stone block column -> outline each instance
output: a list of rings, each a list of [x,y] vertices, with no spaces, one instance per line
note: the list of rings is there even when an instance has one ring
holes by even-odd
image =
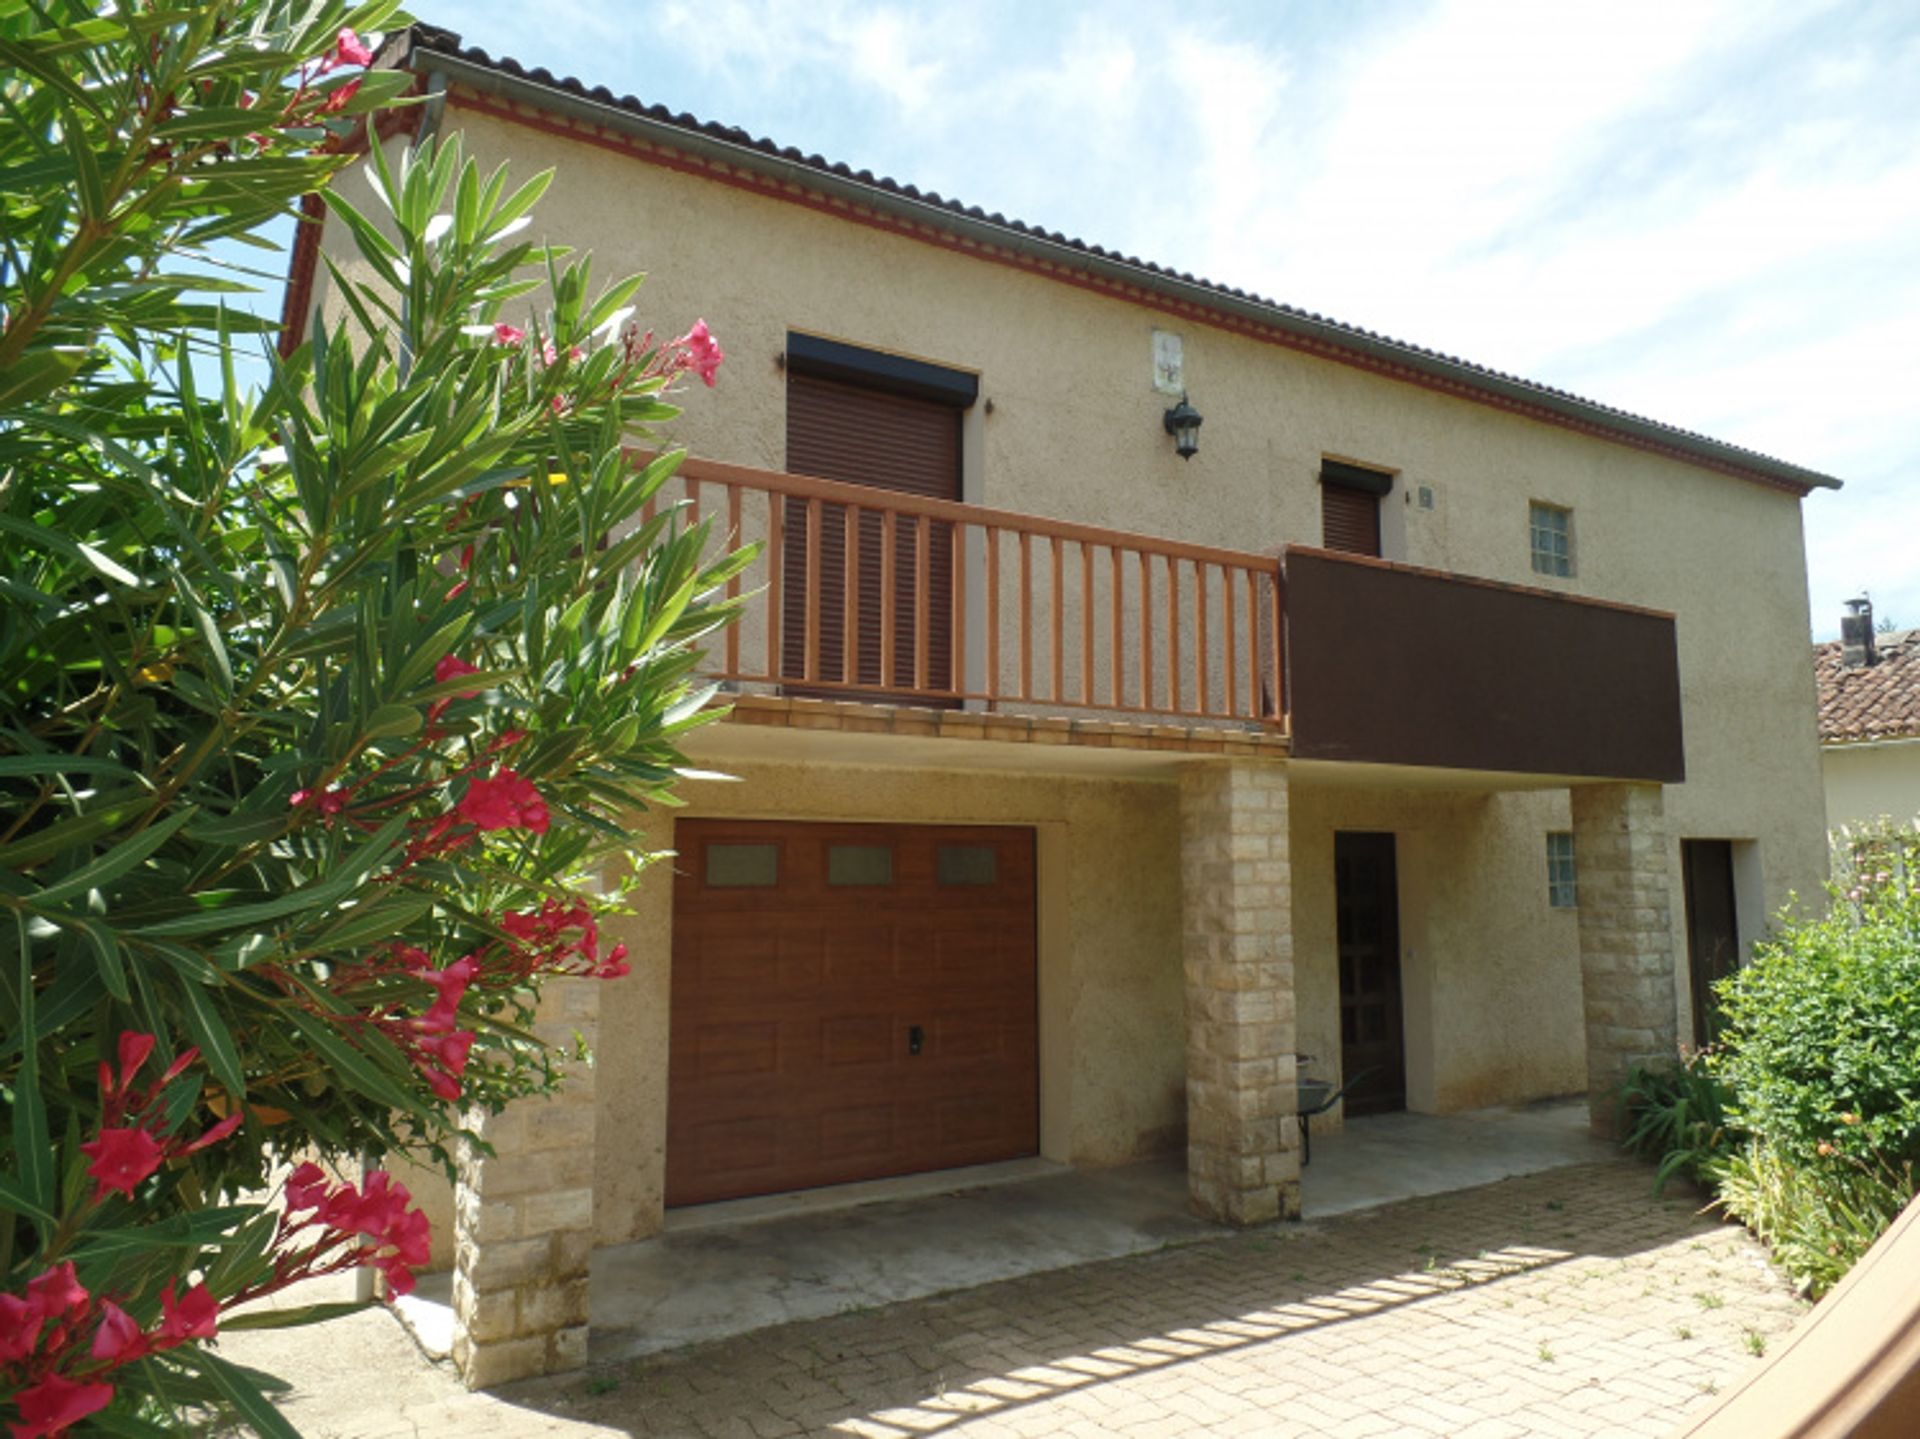
[[[593,1216],[595,1100],[592,1064],[568,1059],[564,1086],[554,1095],[517,1101],[497,1116],[470,1114],[466,1123],[495,1148],[491,1158],[463,1140],[455,1202],[454,1359],[469,1389],[581,1367],[586,1361],[589,1314],[589,1263],[594,1245]],[[590,1047],[596,1042],[602,980],[568,979],[547,982],[534,1028],[537,1035],[563,1055],[572,1054],[576,1034]]]
[[[1278,762],[1228,761],[1197,766],[1183,772],[1181,790],[1183,941],[1187,1016],[1188,1164],[1190,1201],[1197,1212],[1213,1220],[1241,1226],[1300,1215],[1299,1162],[1294,1064],[1295,1018],[1287,768]]]
[[[1656,785],[1618,783],[1574,787],[1571,791],[1591,1129],[1601,1137],[1617,1137],[1619,1088],[1634,1063],[1674,1059],[1677,1046],[1677,1017],[1669,870],[1662,790]]]

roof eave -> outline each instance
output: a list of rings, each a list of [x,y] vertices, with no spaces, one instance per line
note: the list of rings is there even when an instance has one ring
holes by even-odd
[[[1835,477],[1690,434],[1463,365],[1387,339],[1069,245],[779,155],[686,128],[427,46],[415,46],[400,63],[404,68],[435,73],[474,90],[603,127],[711,161],[716,161],[1060,266],[1161,294],[1184,304],[1217,311],[1289,333],[1325,347],[1352,352],[1443,381],[1541,409],[1583,425],[1623,434],[1798,489],[1839,489],[1842,482]]]

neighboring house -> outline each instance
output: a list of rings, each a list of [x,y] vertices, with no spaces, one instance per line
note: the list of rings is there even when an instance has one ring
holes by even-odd
[[[630,979],[564,1001],[598,1048],[594,1072],[552,1115],[491,1130],[501,1156],[469,1165],[457,1291],[470,1378],[564,1365],[580,1352],[586,1250],[657,1233],[670,1206],[1031,1155],[1096,1166],[1184,1148],[1195,1207],[1233,1224],[1298,1214],[1295,1051],[1321,1079],[1357,1079],[1347,1110],[1445,1112],[1587,1091],[1602,1129],[1626,1067],[1694,1035],[1693,976],[1727,963],[1789,891],[1816,892],[1825,872],[1800,500],[1830,477],[554,77],[417,28],[382,55],[421,77],[423,129],[459,135],[485,167],[556,168],[537,231],[595,254],[600,275],[648,270],[642,310],[661,327],[705,316],[730,352],[719,390],[691,389],[675,433],[698,512],[768,544],[747,621],[708,656],[736,708],[690,746],[698,762],[744,782],[686,784],[687,810],[637,817],[634,846],[677,851],[642,882]],[[317,254],[353,265],[345,234],[316,222],[302,231],[288,307],[292,330],[331,305]],[[1183,398],[1205,421],[1189,459],[1175,448]]]
[[[1920,628],[1876,633],[1870,602],[1852,600],[1841,639],[1814,647],[1819,706],[1819,728],[1828,826],[1835,828],[1885,821],[1911,823],[1920,818]]]

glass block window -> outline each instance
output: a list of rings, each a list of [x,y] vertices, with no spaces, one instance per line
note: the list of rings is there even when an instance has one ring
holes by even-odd
[[[1534,572],[1557,577],[1570,577],[1573,573],[1571,529],[1571,510],[1539,502],[1531,502],[1530,510],[1531,565]]]
[[[736,843],[714,842],[706,845],[705,858],[706,882],[710,887],[774,887],[778,881],[779,845],[770,843]]]
[[[1577,907],[1578,899],[1573,835],[1569,832],[1553,832],[1546,836],[1549,905],[1554,908],[1569,909]]]
[[[835,844],[828,847],[828,883],[832,886],[872,886],[889,884],[893,881],[892,847],[884,845],[865,845]]]
[[[992,845],[974,845],[942,844],[937,848],[936,869],[938,883],[945,885],[994,885],[997,881],[997,848]]]

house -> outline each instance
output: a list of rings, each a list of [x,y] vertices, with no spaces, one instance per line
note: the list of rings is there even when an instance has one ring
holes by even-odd
[[[1233,1225],[1298,1215],[1297,1074],[1352,1084],[1345,1110],[1443,1112],[1585,1091],[1602,1130],[1627,1067],[1692,1035],[1698,976],[1730,961],[1760,916],[1825,875],[1800,502],[1828,476],[556,77],[419,27],[391,40],[379,60],[419,76],[422,130],[459,135],[483,164],[557,170],[535,223],[619,273],[645,268],[647,315],[710,321],[731,355],[721,389],[687,395],[683,496],[765,550],[748,619],[708,656],[734,707],[691,748],[740,783],[688,784],[686,810],[636,818],[635,848],[675,852],[646,876],[628,932],[636,972],[615,986],[558,995],[559,1022],[598,1039],[595,1066],[544,1111],[509,1110],[463,1169],[455,1295],[463,1368],[476,1384],[580,1361],[589,1252],[657,1233],[669,1207],[1031,1155],[1093,1167],[1184,1148],[1195,1208]],[[300,233],[288,324],[329,303],[320,253],[351,267],[347,235],[317,219]]]
[[[1881,821],[1910,823],[1920,818],[1920,628],[1876,633],[1871,602],[1864,599],[1850,601],[1841,639],[1814,647],[1822,769],[1828,824],[1833,827],[1866,825]]]

